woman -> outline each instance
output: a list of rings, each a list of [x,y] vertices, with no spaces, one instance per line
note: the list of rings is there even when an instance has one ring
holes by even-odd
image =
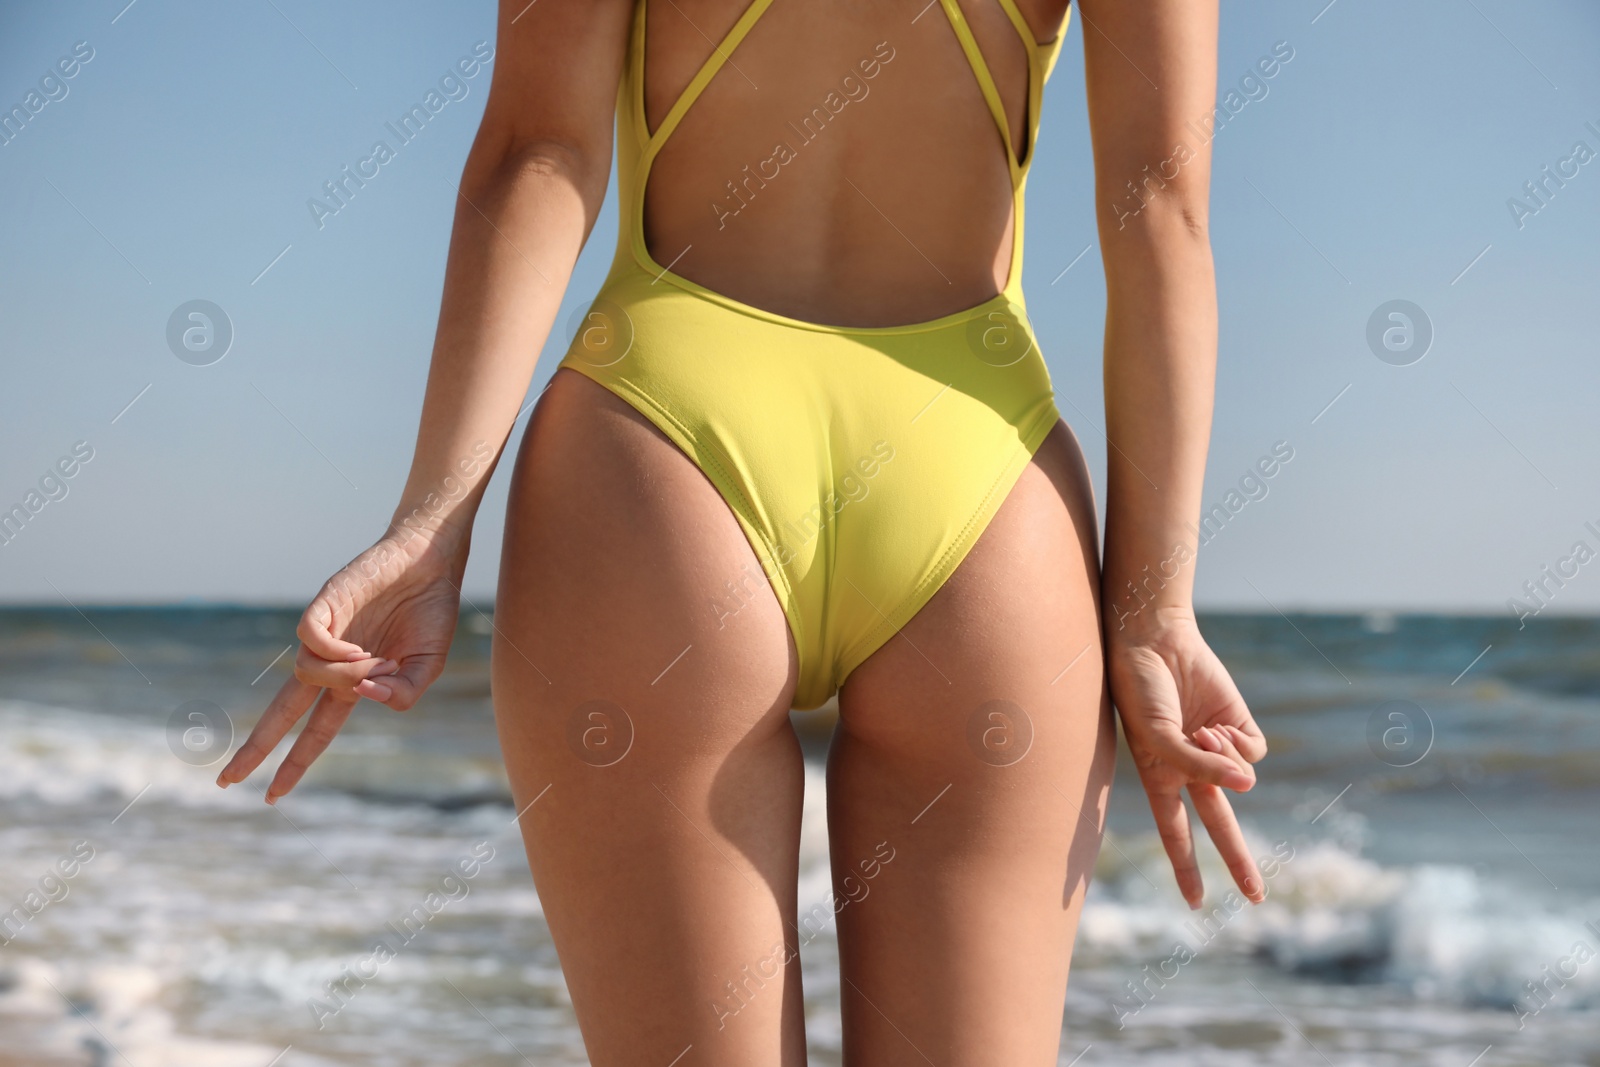
[[[1194,540],[1210,416],[1216,329],[1205,150],[1151,176],[1214,98],[1215,2],[1081,3],[1108,304],[1104,357],[1110,454],[1105,570],[1099,568],[1091,484],[1073,435],[1059,419],[1021,299],[1021,207],[1043,87],[1066,25],[1066,0],[915,0],[862,4],[756,0],[506,0],[487,110],[461,182],[438,333],[414,463],[390,532],[327,584],[302,618],[297,669],[218,782],[241,781],[316,701],[267,795],[289,791],[362,697],[409,709],[441,669],[454,628],[474,509],[519,406],[607,187],[615,118],[622,220],[615,264],[529,423],[513,478],[495,619],[493,686],[500,735],[535,881],[594,1064],[803,1064],[805,1056],[798,950],[818,920],[796,913],[803,765],[787,713],[840,696],[827,780],[846,1060],[863,1064],[1055,1064],[1071,946],[1098,844],[1114,762],[1113,696],[1183,895],[1195,907],[1202,896],[1182,787],[1249,899],[1263,886],[1222,790],[1250,788],[1265,743],[1226,672],[1198,634],[1191,606]]]

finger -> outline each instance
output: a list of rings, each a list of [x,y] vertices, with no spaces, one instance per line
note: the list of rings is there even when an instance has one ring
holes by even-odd
[[[266,793],[266,801],[270,804],[293,789],[315,759],[324,752],[348,718],[358,698],[348,691],[324,690],[309,719],[277,771]]]
[[[1225,793],[1213,785],[1193,784],[1188,787],[1195,809],[1234,880],[1246,897],[1259,904],[1265,897],[1265,887],[1254,858],[1250,854],[1248,847]]]
[[[369,654],[357,644],[334,635],[332,629],[336,619],[325,590],[308,605],[297,626],[296,634],[300,641],[321,659],[336,662],[369,658]]]
[[[1208,752],[1199,743],[1185,736],[1174,723],[1155,724],[1145,734],[1143,741],[1150,754],[1179,772],[1189,779],[1246,791],[1254,785],[1254,774],[1248,774],[1231,758],[1221,752]]]
[[[318,687],[301,682],[298,678],[290,678],[284,682],[244,743],[217,777],[217,784],[224,788],[249,776],[254,771],[311,704],[319,691]]]
[[[1149,792],[1148,797],[1158,833],[1171,863],[1181,894],[1192,909],[1199,908],[1203,897],[1203,882],[1195,853],[1188,812],[1178,792]]]
[[[1253,784],[1255,779],[1254,767],[1237,751],[1229,734],[1217,727],[1203,727],[1195,730],[1195,738],[1200,745],[1208,751],[1226,756],[1234,762],[1236,768]],[[1246,786],[1238,791],[1245,791],[1250,787]]]
[[[319,656],[303,644],[294,665],[295,677],[313,686],[351,689],[368,676],[389,674],[398,669],[399,665],[396,661],[369,657],[358,661],[330,661]]]
[[[445,656],[430,654],[404,657],[397,671],[357,686],[356,693],[384,704],[393,710],[404,711],[414,706],[426,688],[436,680],[442,672]]]
[[[1243,758],[1252,763],[1257,762],[1267,754],[1268,748],[1265,737],[1253,719],[1247,717],[1242,724],[1236,725],[1231,723],[1221,724],[1218,728],[1226,733]]]
[[[1229,673],[1219,666],[1213,680],[1222,697],[1222,708],[1208,717],[1214,726],[1228,726],[1240,736],[1235,742],[1235,746],[1248,762],[1256,762],[1266,754],[1266,744],[1265,739],[1253,718],[1243,697]]]

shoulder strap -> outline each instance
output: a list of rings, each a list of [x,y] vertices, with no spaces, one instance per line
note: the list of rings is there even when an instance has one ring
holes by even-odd
[[[943,9],[959,41],[1002,138],[1014,185],[1019,180],[1020,170],[1001,96],[980,48],[960,8],[958,0],[940,0]],[[1033,52],[1030,48],[1029,57],[1030,75],[1034,68]],[[1032,46],[1031,37],[1027,43]]]
[[[745,11],[704,62],[669,110],[658,128],[650,137],[650,142],[658,145],[665,142],[712,79],[729,60],[730,55],[772,3],[772,0],[752,0]],[[640,43],[640,64],[643,64],[643,39]],[[641,23],[645,0],[641,0]],[[640,92],[644,89],[641,79]]]

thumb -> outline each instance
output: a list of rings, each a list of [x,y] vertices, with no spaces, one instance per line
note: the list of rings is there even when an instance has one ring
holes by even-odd
[[[1184,733],[1185,699],[1167,662],[1152,652],[1132,661],[1114,696],[1130,745],[1141,764],[1153,761],[1164,764],[1187,779],[1239,790],[1249,789],[1255,782],[1223,750],[1221,745],[1203,747]]]
[[[1152,724],[1144,740],[1150,753],[1192,781],[1196,781],[1244,792],[1254,786],[1254,777],[1241,770],[1238,763],[1228,756],[1220,741],[1215,741],[1216,751],[1201,746],[1204,742],[1185,736],[1177,725],[1169,721]]]
[[[414,706],[424,692],[442,673],[445,657],[435,654],[405,656],[394,674],[371,676],[356,687],[356,693],[381,703],[395,711],[405,711]]]
[[[1212,701],[1218,705],[1217,710],[1205,717],[1205,721],[1217,728],[1244,760],[1250,763],[1259,762],[1267,753],[1267,744],[1264,735],[1254,720],[1242,695],[1230,674],[1219,661],[1214,661],[1205,678],[1214,693]]]
[[[334,635],[332,628],[336,623],[336,616],[329,598],[330,588],[326,585],[306,608],[297,626],[296,635],[306,649],[322,660],[338,663],[352,662],[370,657],[368,653],[358,644]]]

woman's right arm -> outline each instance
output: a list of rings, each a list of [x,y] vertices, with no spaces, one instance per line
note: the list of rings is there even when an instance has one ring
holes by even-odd
[[[268,802],[288,792],[331,741],[361,696],[405,711],[440,674],[454,631],[473,518],[521,405],[576,261],[600,210],[610,172],[614,111],[631,19],[630,0],[534,3],[502,0],[492,78],[484,114],[459,184],[438,325],[412,466],[385,536],[327,581],[301,618],[295,676],[286,682],[217,782],[224,786],[247,778],[316,700],[310,720],[267,789]]]
[[[502,0],[496,57],[489,98],[459,186],[439,320],[414,460],[394,518],[397,523],[425,505],[481,440],[499,453],[520,407],[579,254],[601,209],[611,165],[614,110],[631,17],[629,0],[589,0],[585,3]],[[487,475],[486,470],[463,496],[428,525],[444,547],[462,554]]]

